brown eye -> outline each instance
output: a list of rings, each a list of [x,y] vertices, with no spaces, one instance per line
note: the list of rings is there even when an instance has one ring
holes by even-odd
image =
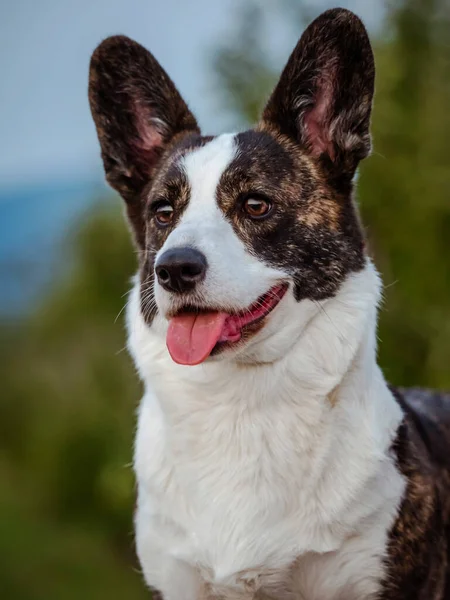
[[[173,218],[174,208],[167,202],[160,202],[156,208],[155,212],[155,216],[156,220],[159,224],[164,226],[170,224]]]
[[[244,200],[243,207],[245,213],[249,216],[254,219],[258,219],[262,218],[266,216],[270,213],[272,206],[271,202],[267,200],[260,198],[250,197]]]

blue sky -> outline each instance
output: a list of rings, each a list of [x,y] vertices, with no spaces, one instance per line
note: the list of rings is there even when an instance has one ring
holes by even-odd
[[[111,34],[125,33],[148,47],[165,67],[196,114],[204,129],[214,133],[222,129],[225,121],[218,113],[220,105],[210,77],[210,55],[218,41],[222,41],[234,31],[237,9],[243,3],[235,0],[0,0],[0,63],[1,89],[0,136],[3,154],[0,164],[0,188],[19,186],[55,179],[99,177],[101,172],[96,138],[86,99],[87,75],[90,54],[100,40]],[[348,0],[339,4],[355,9],[372,27],[380,21],[382,0]],[[283,48],[286,57],[294,41],[280,28],[275,25],[271,33],[276,45]],[[332,6],[336,3],[324,0],[310,0],[315,8]],[[268,0],[264,4],[273,6],[276,0]]]

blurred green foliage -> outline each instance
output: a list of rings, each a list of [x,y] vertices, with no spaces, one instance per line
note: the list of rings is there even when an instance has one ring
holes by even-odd
[[[135,411],[140,393],[138,381],[124,347],[125,339],[122,316],[115,320],[123,306],[136,261],[119,210],[99,205],[78,224],[64,246],[70,249],[61,259],[66,268],[46,298],[31,314],[19,322],[0,324],[0,375],[2,383],[0,419],[0,598],[16,600],[149,598],[134,560],[132,525],[134,486],[130,465]],[[361,168],[358,193],[369,239],[387,286],[380,327],[380,361],[391,383],[450,388],[450,204],[447,191],[450,187],[450,16],[447,0],[403,0],[390,5],[387,23],[375,45],[378,71],[374,121],[374,154]],[[214,71],[224,91],[225,103],[242,122],[253,122],[276,79],[278,69],[265,50],[264,11],[249,3],[241,17],[242,27],[216,54]],[[305,18],[297,3],[278,4],[278,9],[291,25]]]
[[[135,267],[129,236],[119,211],[98,207],[78,227],[69,245],[77,250],[57,286],[31,316],[20,323],[6,324],[1,328],[0,375],[2,386],[0,415],[0,597],[8,600],[89,599],[148,598],[139,575],[133,568],[132,508],[134,500],[134,485],[130,468],[135,409],[139,398],[139,384],[124,348],[125,340],[122,319],[115,320],[126,300],[124,295],[129,287],[129,278]]]

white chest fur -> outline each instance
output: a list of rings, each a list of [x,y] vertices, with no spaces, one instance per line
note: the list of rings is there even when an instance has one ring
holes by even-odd
[[[350,290],[342,290],[338,331],[327,323],[333,316],[333,304],[327,305],[326,317],[320,313],[306,327],[297,344],[280,360],[254,368],[226,360],[194,368],[175,366],[168,356],[157,323],[152,334],[140,320],[137,304],[132,298],[129,316],[131,349],[147,388],[140,409],[135,458],[138,489],[136,532],[139,557],[148,583],[161,590],[168,600],[196,600],[202,597],[202,579],[231,598],[252,597],[255,582],[279,598],[304,598],[308,600],[355,600],[373,595],[383,574],[382,560],[388,532],[405,486],[388,452],[401,415],[374,361],[374,328],[363,319],[364,307],[350,306],[348,321],[341,306]],[[319,333],[327,328],[325,343],[320,344]],[[359,280],[359,299],[364,298]]]

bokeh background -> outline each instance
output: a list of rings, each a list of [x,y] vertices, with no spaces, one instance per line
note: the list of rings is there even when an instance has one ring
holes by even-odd
[[[0,597],[5,600],[148,599],[134,556],[132,526],[134,483],[130,466],[135,412],[141,390],[126,351],[122,310],[135,262],[119,199],[104,186],[96,137],[89,113],[86,92],[89,55],[100,40],[113,33],[126,33],[150,48],[170,73],[208,134],[240,128],[254,122],[279,72],[306,23],[324,9],[336,4],[330,1],[176,0],[17,0],[0,2],[0,288]],[[360,167],[358,196],[370,243],[386,285],[380,328],[380,361],[390,382],[450,389],[450,9],[448,0],[356,0],[340,3],[355,10],[366,22],[373,40],[377,62],[377,86],[373,124],[374,154]]]

